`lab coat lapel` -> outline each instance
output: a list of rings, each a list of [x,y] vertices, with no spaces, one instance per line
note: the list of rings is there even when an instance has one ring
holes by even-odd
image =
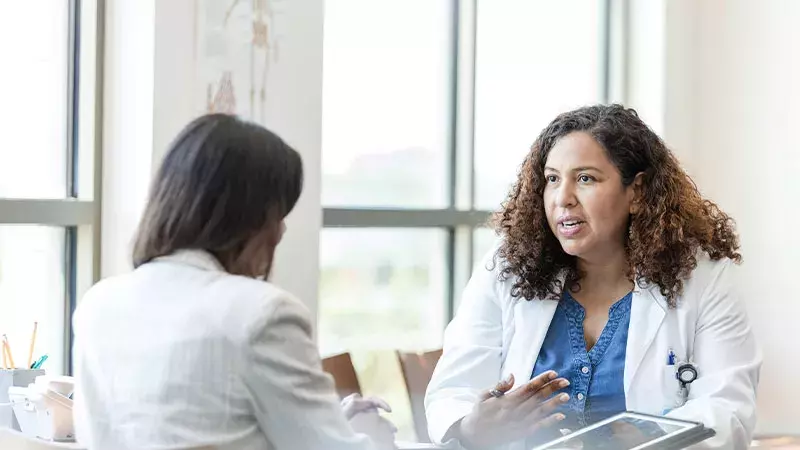
[[[513,374],[515,378],[515,387],[520,386],[530,380],[536,358],[540,350],[557,306],[558,302],[553,300],[534,300],[530,301],[518,300],[515,306],[514,322],[515,328],[514,336],[510,344],[506,361],[506,367],[503,371],[503,375]]]
[[[624,389],[627,395],[632,382],[640,367],[647,351],[652,344],[666,316],[666,303],[660,293],[653,292],[653,288],[641,289],[637,287],[633,293],[628,338],[626,349],[626,358],[624,376]]]

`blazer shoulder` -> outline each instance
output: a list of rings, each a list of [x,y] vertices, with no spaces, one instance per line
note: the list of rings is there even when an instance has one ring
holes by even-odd
[[[245,277],[230,275],[218,279],[214,284],[213,290],[218,292],[230,302],[228,317],[225,321],[235,323],[248,333],[257,332],[269,323],[286,316],[290,316],[301,324],[311,324],[310,312],[307,306],[297,297],[272,283]]]

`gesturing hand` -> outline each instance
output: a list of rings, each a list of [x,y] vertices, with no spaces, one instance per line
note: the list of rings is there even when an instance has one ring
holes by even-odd
[[[565,393],[549,398],[557,391],[569,386],[569,381],[563,378],[558,378],[555,372],[549,371],[539,375],[513,391],[514,379],[513,375],[498,384],[495,389],[484,392],[472,411],[453,427],[446,438],[456,437],[465,447],[472,449],[497,446],[533,435],[540,429],[547,428],[564,419],[564,415],[559,413],[553,414],[554,410],[569,400],[569,395]]]

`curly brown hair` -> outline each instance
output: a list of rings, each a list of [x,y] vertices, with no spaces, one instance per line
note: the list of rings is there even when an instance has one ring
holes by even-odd
[[[546,181],[544,167],[550,151],[559,139],[573,132],[587,132],[606,150],[607,155],[620,172],[623,184],[629,187],[638,173],[643,173],[640,201],[642,208],[630,218],[626,250],[629,264],[627,276],[642,288],[654,282],[671,307],[675,307],[683,288],[683,283],[696,267],[698,250],[702,249],[713,261],[725,258],[740,262],[739,243],[732,219],[713,202],[703,199],[696,186],[664,143],[638,116],[634,110],[616,104],[583,107],[560,115],[541,132],[521,166],[518,177],[501,209],[493,215],[492,224],[503,241],[494,258],[501,261],[501,280],[513,279],[512,297],[527,299],[559,299],[565,288],[578,291],[580,276],[574,257],[565,253],[548,225],[543,199]]]

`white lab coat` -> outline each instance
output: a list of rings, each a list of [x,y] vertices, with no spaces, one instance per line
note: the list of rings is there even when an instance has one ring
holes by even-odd
[[[705,442],[698,448],[748,449],[756,421],[756,395],[761,359],[745,310],[732,285],[734,266],[730,260],[712,261],[706,256],[699,256],[696,268],[687,281],[677,309],[669,309],[657,286],[642,289],[635,287],[633,294],[623,381],[627,410],[659,415],[672,408],[667,415],[703,423],[717,432],[716,437]],[[499,261],[492,270],[492,251],[477,269],[465,290],[456,316],[447,328],[444,340],[444,351],[427,390],[425,401],[429,432],[433,441],[440,443],[451,426],[470,412],[480,393],[513,373],[518,385],[529,379],[558,302],[550,300],[514,300],[510,294],[512,280],[498,281]],[[674,408],[680,399],[674,368],[667,368],[667,356],[671,348],[681,362],[690,359],[698,367],[699,377],[690,387],[688,400],[682,407]],[[502,447],[515,450],[524,448],[524,440]]]
[[[299,300],[269,283],[226,273],[215,258],[203,251],[183,251],[144,265],[134,272],[101,282],[87,293],[74,316],[74,364],[76,383],[74,416],[78,441],[91,450],[164,449],[212,445],[221,450],[307,449],[320,450],[369,449],[373,446],[366,436],[355,434],[343,414],[330,376],[323,372],[317,350],[312,340],[309,313]]]

